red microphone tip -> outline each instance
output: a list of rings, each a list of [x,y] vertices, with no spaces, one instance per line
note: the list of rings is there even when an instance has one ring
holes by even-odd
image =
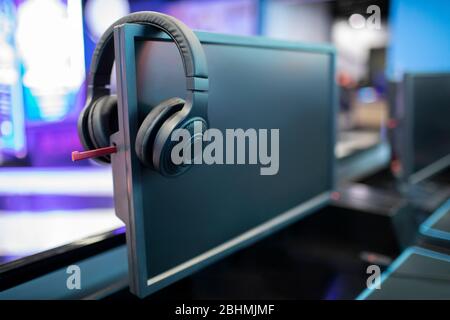
[[[111,146],[102,148],[79,152],[80,151],[73,151],[72,154],[72,161],[76,161],[90,158],[94,158],[106,155],[112,154],[117,152],[117,147],[115,146]]]

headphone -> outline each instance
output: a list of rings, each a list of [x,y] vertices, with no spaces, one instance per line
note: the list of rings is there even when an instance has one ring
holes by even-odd
[[[87,88],[88,92],[86,105],[78,118],[78,130],[81,142],[86,150],[110,147],[110,137],[113,133],[118,131],[118,116],[117,97],[110,94],[109,84],[114,60],[114,48],[113,33],[116,26],[128,23],[133,23],[151,26],[165,33],[174,41],[182,58],[186,80],[187,93],[185,99],[175,97],[161,102],[149,112],[138,129],[135,142],[135,153],[143,165],[151,168],[164,176],[176,176],[188,170],[189,165],[185,164],[175,165],[171,160],[171,152],[177,142],[171,141],[171,136],[175,129],[187,129],[191,134],[191,138],[188,143],[192,146],[203,139],[194,129],[194,123],[196,128],[200,127],[203,134],[208,126],[207,116],[208,96],[208,75],[206,59],[202,46],[193,31],[180,21],[168,15],[150,11],[131,13],[113,23],[104,33],[98,43],[93,54]],[[110,155],[103,155],[95,159],[99,162],[106,163],[111,163]]]

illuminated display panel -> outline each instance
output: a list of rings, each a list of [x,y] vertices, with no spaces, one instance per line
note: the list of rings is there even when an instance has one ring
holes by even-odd
[[[27,107],[27,120],[57,121],[62,119],[68,115],[74,104],[76,97],[85,78],[83,41],[82,36],[82,21],[81,0],[68,0],[64,2],[57,0],[40,1],[36,0],[28,0],[20,4],[17,9],[17,16],[18,20],[16,34],[16,42],[23,66],[23,82]]]
[[[19,61],[18,53],[16,49],[16,43],[14,35],[17,21],[16,10],[13,1],[5,0],[0,3],[0,150],[4,156],[24,157],[26,152],[25,135],[24,112],[22,94],[22,86]],[[0,155],[0,165],[2,163]]]
[[[407,73],[403,84],[404,96],[404,110],[405,118],[404,131],[404,152],[405,174],[410,182],[416,183],[425,179],[441,171],[450,165],[450,126],[448,125],[450,114],[450,73]]]

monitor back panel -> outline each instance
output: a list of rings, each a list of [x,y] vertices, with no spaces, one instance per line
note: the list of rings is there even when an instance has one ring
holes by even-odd
[[[333,186],[334,110],[334,51],[325,47],[311,47],[259,38],[249,38],[203,33],[197,33],[206,54],[209,72],[209,104],[208,113],[210,128],[220,129],[224,134],[226,129],[270,129],[279,129],[279,171],[272,175],[260,175],[261,164],[194,165],[185,175],[169,179],[141,165],[134,152],[134,143],[138,126],[150,110],[163,100],[173,97],[185,97],[185,81],[181,60],[175,45],[162,35],[149,31],[141,26],[126,25],[117,29],[115,36],[120,118],[120,131],[117,138],[120,151],[115,157],[117,163],[124,162],[123,167],[113,163],[116,189],[116,209],[127,225],[127,238],[129,250],[131,289],[140,296],[144,296],[292,222],[326,204]],[[118,184],[127,184],[129,188],[121,188]]]

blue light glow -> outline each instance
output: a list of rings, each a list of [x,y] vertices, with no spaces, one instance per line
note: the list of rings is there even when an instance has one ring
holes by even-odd
[[[388,52],[388,75],[392,78],[397,80],[401,78],[404,72],[423,72],[450,71],[450,1],[446,0],[392,0],[390,10],[390,48]]]

